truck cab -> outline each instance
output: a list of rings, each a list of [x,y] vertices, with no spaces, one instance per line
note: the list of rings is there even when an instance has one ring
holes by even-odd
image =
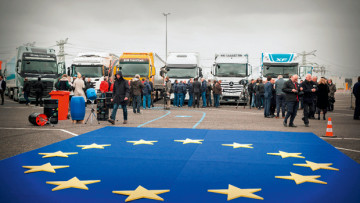
[[[296,74],[300,75],[299,74],[299,59],[296,53],[275,54],[271,53],[262,53],[261,62],[261,66],[263,79],[266,79],[266,77],[270,76],[277,79],[278,75],[282,75],[284,79],[289,79],[290,76]]]
[[[61,74],[65,73],[65,67],[64,63],[57,63],[57,58],[54,49],[48,48],[44,48],[28,46],[21,46],[17,48],[17,55],[10,60],[5,66],[4,75],[5,73],[5,79],[7,82],[7,88],[6,92],[10,97],[16,101],[25,101],[23,93],[24,79],[27,77],[31,87],[37,82],[39,76],[42,78],[42,82],[44,85],[43,99],[44,98],[50,97],[49,93],[54,89],[54,86]],[[35,91],[32,87],[29,99],[33,101],[35,98]]]
[[[220,80],[222,81],[221,85],[223,90],[222,89],[222,94],[220,102],[230,102],[247,103],[248,97],[246,90],[246,86],[248,82],[248,77],[252,74],[252,69],[248,61],[248,54],[215,54],[215,61],[211,72],[213,75],[215,80]]]
[[[109,72],[109,71],[112,67],[112,63],[113,65],[115,60],[117,63],[117,61],[119,57],[116,55],[111,53],[93,52],[88,52],[84,53],[79,53],[77,57],[73,60],[71,67],[72,77],[76,77],[78,72],[83,76],[84,76],[91,79],[91,86],[97,90],[97,93],[100,94],[100,84],[104,79],[105,76],[108,76]]]
[[[195,78],[202,77],[202,68],[200,67],[199,60],[199,54],[197,53],[189,53],[191,52],[183,53],[178,52],[176,53],[169,53],[168,58],[167,56],[166,66],[165,68],[167,72],[167,76],[168,76],[172,84],[174,84],[175,80],[181,81],[185,80],[187,83],[190,78]],[[185,101],[189,99],[188,93],[185,98]],[[171,99],[173,99],[174,95],[171,95]]]

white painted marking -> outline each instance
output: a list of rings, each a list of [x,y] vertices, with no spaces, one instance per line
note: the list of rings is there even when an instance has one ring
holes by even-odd
[[[44,129],[28,128],[6,128],[0,127],[0,129],[9,130],[35,130],[46,131],[57,130],[70,134],[74,136],[78,136],[78,135],[69,131],[62,129]]]
[[[349,151],[356,152],[360,153],[360,151],[356,150],[348,149],[344,148],[334,147],[337,149]]]
[[[333,140],[331,139],[344,140],[360,140],[360,138],[338,138],[324,137],[319,137],[323,139],[328,139]]]

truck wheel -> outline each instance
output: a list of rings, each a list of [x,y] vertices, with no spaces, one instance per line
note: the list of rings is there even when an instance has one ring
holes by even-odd
[[[9,98],[12,99],[13,99],[13,89],[10,89],[9,92]]]

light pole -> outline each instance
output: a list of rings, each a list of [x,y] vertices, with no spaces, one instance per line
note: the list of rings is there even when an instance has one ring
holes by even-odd
[[[171,14],[172,13],[163,13],[164,17],[165,15],[166,21],[166,38],[165,53],[165,58],[167,62],[167,16]]]

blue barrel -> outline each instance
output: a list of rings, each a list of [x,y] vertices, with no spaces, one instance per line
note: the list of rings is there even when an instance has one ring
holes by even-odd
[[[84,120],[85,114],[85,101],[83,97],[81,96],[73,96],[71,99],[70,106],[71,112],[71,116],[72,120]]]
[[[90,100],[96,100],[97,96],[96,92],[94,88],[89,88],[86,92],[87,98]]]

